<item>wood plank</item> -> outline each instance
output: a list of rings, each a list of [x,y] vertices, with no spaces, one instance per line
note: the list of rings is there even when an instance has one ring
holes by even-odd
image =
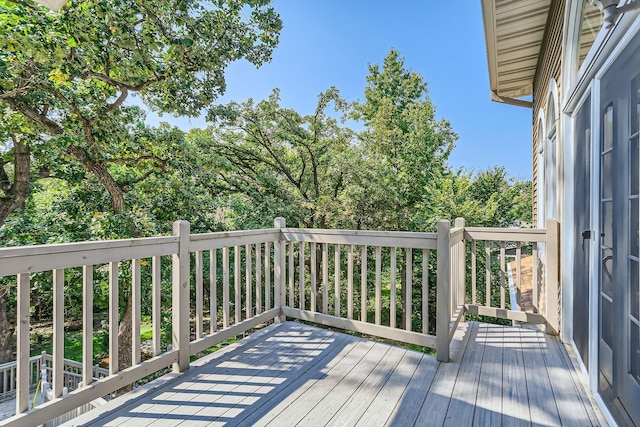
[[[270,242],[265,242],[265,250],[264,257],[265,259],[264,263],[265,285],[265,310],[268,310],[272,308],[271,301],[271,266],[271,247]]]
[[[323,306],[322,311],[324,314],[328,314],[328,275],[329,277],[328,270],[328,266],[329,262],[328,257],[328,244],[323,242],[322,247],[322,275],[323,297]]]
[[[93,312],[93,290],[94,272],[93,265],[85,265],[83,269],[83,326],[82,337],[83,341],[82,372],[83,377],[82,381],[84,386],[89,385],[93,380],[93,323],[94,319]],[[21,374],[18,369],[18,378],[21,379]],[[17,301],[22,301],[19,295]],[[27,356],[31,353],[27,350]],[[20,342],[17,347],[20,348]],[[30,303],[28,298],[27,303]]]
[[[347,319],[353,319],[353,257],[354,245],[349,245],[347,248]]]
[[[309,370],[273,393],[254,403],[252,414],[243,414],[232,421],[229,425],[266,425],[279,417],[282,412],[292,406],[299,406],[296,402],[310,390],[314,392],[324,390],[320,387],[323,382],[336,377],[343,377],[349,369],[353,367],[375,343],[337,333],[336,341],[329,352],[325,353],[316,363],[322,367],[319,375],[317,369]]]
[[[184,402],[179,400],[179,416],[169,421],[168,425],[193,425],[194,421],[206,420],[210,423],[215,422],[227,423],[243,412],[251,412],[255,409],[252,406],[261,396],[277,387],[282,387],[283,382],[290,381],[291,373],[300,373],[312,368],[315,363],[315,357],[329,347],[335,334],[329,331],[318,330],[313,328],[310,334],[302,334],[297,341],[287,333],[278,338],[273,338],[262,347],[271,355],[264,357],[262,351],[257,353],[259,362],[252,358],[245,357],[241,359],[227,358],[199,375],[190,384],[198,401],[190,407],[185,408]],[[237,384],[217,380],[220,375],[224,375],[231,371]],[[203,382],[207,382],[216,389],[200,390],[199,384]],[[179,389],[177,394],[183,394],[183,390]],[[171,418],[163,413],[162,418]]]
[[[456,352],[452,352],[451,362],[445,363],[440,363],[427,394],[425,400],[416,417],[414,425],[442,425],[444,420],[459,369],[468,345],[470,332],[466,331]]]
[[[299,266],[299,308],[306,310],[305,281],[305,243],[300,241],[298,250],[299,262],[298,260]]]
[[[411,248],[406,248],[406,282],[404,300],[408,304],[403,304],[405,312],[405,329],[410,332],[412,328],[412,317],[413,295],[413,254]]]
[[[245,262],[245,319],[252,317],[253,313],[253,302],[252,289],[253,285],[252,272],[252,245],[245,245],[245,255],[246,253]]]
[[[436,344],[436,337],[431,335],[424,334],[416,332],[392,328],[383,325],[379,325],[328,315],[295,309],[283,306],[282,310],[285,315],[293,318],[333,327],[349,331],[353,331],[371,335],[396,341],[405,342],[427,347],[435,348]]]
[[[502,367],[503,361],[503,353],[504,327],[497,325],[480,323],[478,326],[477,343],[476,345],[484,347],[482,363],[479,378],[478,389],[482,391],[477,394],[473,424],[479,427],[500,425],[502,417],[502,399],[503,371]]]
[[[433,358],[415,351],[407,351],[400,362],[393,371],[381,389],[366,410],[358,420],[356,425],[365,427],[386,421],[391,417],[397,406],[406,398],[410,398],[406,394],[407,388],[411,380],[415,375],[418,368],[424,358]],[[397,421],[393,421],[396,425],[400,425]],[[435,374],[435,368],[431,371]],[[424,381],[422,386],[425,386]]]
[[[153,356],[159,356],[161,349],[161,270],[161,256],[154,256],[152,259],[152,330],[153,352]]]
[[[29,311],[30,307],[30,279],[29,274],[19,274],[17,278],[17,309],[16,318],[17,322],[16,345],[18,350],[16,368],[18,378],[16,396],[16,413],[22,413],[27,411],[29,406],[29,390],[30,352],[30,315]],[[4,377],[7,378],[7,371],[4,371]],[[84,338],[87,335],[83,334]]]
[[[141,263],[140,259],[135,259],[131,261],[132,275],[132,280],[131,295],[132,303],[131,324],[132,332],[131,346],[132,364],[135,365],[139,364],[141,360],[141,352],[140,348],[141,342],[141,306],[142,302],[141,285]]]
[[[476,240],[472,240],[471,245],[471,272],[472,276],[471,278],[472,290],[472,304],[476,305],[477,291],[477,249]]]
[[[506,280],[506,263],[505,252],[506,242],[502,241],[500,244],[500,308],[505,309],[505,302]]]
[[[466,311],[470,313],[504,319],[520,321],[529,323],[542,324],[546,324],[546,319],[542,314],[524,312],[498,308],[473,305],[470,304],[465,306]]]
[[[119,318],[119,284],[118,280],[119,266],[119,262],[111,262],[109,265],[109,345],[109,374],[112,375],[118,372],[118,360],[119,358],[118,353],[119,349],[118,342]]]
[[[255,363],[259,363],[278,349],[275,345],[265,345],[265,341],[283,336],[294,336],[304,331],[305,326],[292,323],[273,324],[232,345],[200,359],[192,364],[195,369],[189,370],[187,374],[170,374],[138,388],[127,394],[109,402],[105,405],[73,420],[79,425],[107,425],[112,426],[133,424],[138,425],[144,425],[157,420],[157,414],[162,415],[162,411],[155,411],[149,403],[160,396],[165,397],[175,396],[174,391],[191,389],[208,390],[219,387],[221,382],[234,380],[234,373],[230,370],[215,377],[217,381],[199,381],[188,383],[195,378],[199,378],[206,366],[214,368],[228,359],[236,357],[244,353],[255,354],[255,349],[261,349],[262,354],[254,358]],[[145,413],[152,414],[144,418],[141,414]]]
[[[361,313],[360,320],[366,323],[367,319],[368,291],[367,264],[367,246],[361,246],[361,288],[360,292],[361,302]]]
[[[435,360],[432,356],[422,355],[421,359],[409,381],[403,393],[397,401],[395,406],[387,418],[387,424],[400,426],[413,425],[424,402],[440,363]],[[381,404],[378,407],[375,401],[370,408],[380,408],[381,413],[378,422],[384,418],[386,404]],[[372,425],[367,423],[370,418],[366,413],[357,424],[365,427]],[[399,381],[398,377],[394,376],[394,381]],[[390,395],[388,400],[392,400],[394,396]]]
[[[310,308],[314,313],[317,309],[316,305],[317,303],[317,273],[316,269],[317,265],[317,250],[316,243],[314,242],[310,244],[310,285],[311,289],[310,302]]]
[[[539,332],[527,329],[521,328],[520,333],[520,340],[523,352],[524,368],[523,372],[529,396],[529,409],[531,416],[532,425],[538,426],[561,425],[557,407],[554,399],[549,398],[553,393],[539,341]]]
[[[524,365],[519,328],[506,328],[503,329],[504,336],[503,353],[503,376],[502,399],[502,406],[503,410],[502,421],[502,426],[527,426],[531,425],[531,417],[529,407],[529,398],[526,384],[523,380]]]
[[[340,303],[341,298],[340,283],[340,273],[341,269],[340,262],[340,245],[336,244],[334,247],[334,315],[339,317],[341,316]]]
[[[229,287],[230,289],[229,258],[229,248],[225,246],[222,250],[223,278],[223,329],[228,328],[230,323],[230,294]]]
[[[255,272],[256,279],[255,283],[256,289],[256,314],[261,314],[263,310],[262,307],[263,300],[262,293],[262,261],[261,244],[256,244]]]
[[[396,307],[397,309],[396,296],[397,291],[396,288],[396,248],[391,246],[390,251],[390,316],[390,327],[395,329],[396,325]]]
[[[491,305],[491,254],[490,241],[485,239],[485,306],[490,307]]]
[[[347,245],[358,245],[392,247],[410,247],[420,249],[436,249],[436,233],[408,232],[378,231],[362,230],[334,230],[312,229],[282,229],[283,239],[291,241],[298,241]]]
[[[234,307],[235,323],[239,323],[242,319],[241,306],[241,265],[241,246],[235,246],[234,249]]]
[[[195,311],[196,315],[195,324],[195,335],[197,339],[204,335],[203,324],[203,297],[204,299],[203,290],[203,260],[202,251],[195,251]]]
[[[592,425],[585,408],[579,392],[569,370],[573,368],[568,366],[561,353],[561,349],[556,338],[546,334],[539,334],[539,342],[544,358],[551,386],[558,410],[560,420],[563,425]]]
[[[377,246],[375,249],[376,262],[375,267],[375,325],[381,325],[381,247]]]
[[[290,411],[283,411],[277,419],[278,426],[282,427],[293,426],[298,424],[307,425],[327,425],[331,419],[339,410],[344,402],[357,391],[360,386],[381,361],[391,355],[390,351],[392,347],[387,345],[376,343],[357,364],[348,371],[344,377],[340,378],[337,382],[323,381],[314,389],[312,393],[306,394],[307,399],[298,399]],[[320,393],[319,387],[323,387],[324,393]]]
[[[268,403],[267,401],[253,396],[267,397],[267,393],[282,389],[293,383],[298,383],[297,379],[310,370],[316,370],[317,359],[322,359],[335,348],[340,346],[341,338],[329,331],[312,331],[310,335],[306,334],[300,337],[299,343],[291,343],[291,338],[284,336],[277,342],[269,344],[277,347],[272,360],[264,362],[254,369],[243,370],[239,369],[235,376],[241,384],[257,385],[251,393],[245,393],[236,400],[225,398],[222,408],[209,403],[208,407],[199,412],[197,416],[204,417],[213,422],[223,423],[228,426],[239,422],[239,418],[249,417],[254,414],[257,408]],[[244,419],[240,425],[253,424]],[[287,363],[282,367],[284,359]],[[337,340],[337,345],[333,346]]]
[[[404,362],[406,365],[410,365],[410,371],[405,380],[413,373],[416,363],[411,366],[405,358],[407,354],[407,350],[396,347],[391,347],[385,355],[360,385],[355,388],[348,399],[341,401],[342,405],[329,421],[344,426],[351,426],[355,425],[365,412],[372,404],[383,388],[399,366]]]
[[[429,250],[423,250],[422,253],[422,331],[420,332],[427,334],[429,333]]]
[[[94,265],[133,259],[172,254],[178,250],[178,238],[174,236],[168,237],[158,237],[88,242],[42,245],[8,248],[0,248],[0,270],[6,276],[29,272],[31,273],[79,266],[90,264]]]
[[[477,344],[478,332],[478,324],[474,322],[469,325],[469,341],[462,361],[460,366],[443,425],[448,426],[472,425],[475,409],[475,404],[478,392],[479,378],[481,370],[483,356],[485,347]]]

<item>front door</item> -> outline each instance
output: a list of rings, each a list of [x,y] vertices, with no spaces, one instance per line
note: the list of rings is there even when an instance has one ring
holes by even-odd
[[[633,422],[640,426],[640,234],[640,180],[639,171],[640,157],[639,134],[640,110],[640,35],[638,35],[617,60],[601,81],[600,112],[601,121],[600,150],[600,237],[599,326],[599,356],[600,390],[604,398],[615,407],[622,406]]]
[[[591,168],[591,96],[588,96],[579,108],[575,118],[575,150],[574,179],[575,186],[574,215],[575,237],[574,250],[573,323],[573,337],[575,345],[584,366],[588,368],[589,354],[589,285],[591,224],[590,208],[591,192],[590,178]]]

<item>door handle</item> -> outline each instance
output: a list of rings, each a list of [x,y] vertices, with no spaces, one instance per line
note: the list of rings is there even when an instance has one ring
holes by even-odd
[[[585,241],[590,240],[592,236],[592,231],[590,230],[586,230],[581,233],[582,239],[582,249],[584,253],[585,245]]]

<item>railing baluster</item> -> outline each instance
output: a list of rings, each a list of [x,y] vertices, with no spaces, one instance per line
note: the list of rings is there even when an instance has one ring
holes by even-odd
[[[247,319],[252,317],[252,308],[253,304],[252,289],[252,250],[251,245],[245,245],[246,260],[245,261],[246,265],[245,292],[245,299],[246,297],[245,307],[246,317]]]
[[[270,242],[265,242],[265,255],[264,253],[265,260],[264,264],[265,282],[265,309],[268,310],[272,308],[271,303],[271,273],[270,260],[271,255]]]
[[[522,286],[521,285],[521,267],[522,269],[521,260],[521,242],[517,242],[516,247],[516,267],[517,271],[516,276],[516,299],[520,301],[520,308],[524,311],[521,305]],[[513,302],[511,302],[511,309],[513,309]]]
[[[329,262],[328,257],[328,244],[323,242],[322,247],[322,272],[323,294],[323,313],[326,314],[328,313],[328,266]]]
[[[501,272],[500,281],[500,306],[503,310],[505,307],[505,280],[506,276],[505,251],[506,242],[502,241],[500,243],[500,274]]]
[[[491,281],[491,263],[490,244],[490,240],[485,240],[485,268],[486,272],[485,287],[486,287],[485,292],[486,306],[491,308],[491,287],[490,289]]]
[[[390,327],[395,329],[396,325],[396,248],[391,246],[390,251]]]
[[[223,247],[222,255],[223,254],[222,260],[223,266],[223,328],[225,329],[229,327],[230,319],[230,284],[229,247]]]
[[[210,249],[209,288],[210,298],[209,305],[210,327],[210,333],[213,334],[217,329],[217,249]]]
[[[375,250],[376,256],[376,263],[375,267],[376,271],[375,284],[375,324],[380,326],[381,322],[381,262],[382,264],[381,255],[381,247],[377,245]]]
[[[92,383],[93,379],[92,373],[93,359],[93,322],[94,318],[93,313],[93,265],[83,265],[83,329],[82,333],[83,339],[83,367],[82,371],[83,377],[83,385],[85,387]]]
[[[316,312],[317,295],[316,270],[317,252],[316,243],[312,242],[310,245],[310,283],[311,287],[310,304],[310,309],[312,312]]]
[[[298,247],[299,279],[299,306],[301,310],[306,310],[305,291],[305,242],[300,242]]]
[[[240,270],[241,262],[241,250],[240,246],[235,246],[234,249],[234,308],[235,324],[239,323],[241,320],[241,288],[240,284],[241,280],[241,268]]]
[[[30,305],[30,280],[29,273],[18,274],[17,305],[17,367],[16,365],[18,383],[17,383],[16,406],[16,413],[22,413],[27,411],[29,406],[29,377],[28,373],[30,370],[30,344],[29,340],[30,330],[30,315],[29,311]],[[7,377],[7,370],[2,374]]]
[[[538,255],[537,242],[533,242],[532,247],[532,255],[533,259],[532,264],[532,271],[533,293],[533,308],[535,313],[539,313],[539,295],[538,272]]]
[[[132,365],[136,365],[140,363],[141,359],[140,349],[141,339],[140,335],[141,323],[141,263],[140,259],[135,259],[131,261],[132,271],[132,287],[131,291],[132,307],[132,339],[131,343]]]
[[[288,269],[289,277],[288,275],[289,300],[289,304],[292,308],[296,308],[295,299],[295,293],[294,289],[295,277],[294,247],[294,242],[290,240],[288,247],[289,247],[288,260]]]
[[[119,287],[118,278],[119,262],[110,262],[109,265],[109,374],[112,375],[118,372],[118,360],[119,356],[118,352],[119,304]],[[56,369],[54,366],[54,373]]]
[[[195,335],[196,339],[200,338],[204,335],[203,322],[203,283],[204,279],[202,251],[196,251],[195,254],[195,322]]]
[[[422,252],[422,334],[428,334],[429,330],[428,328],[429,322],[429,249],[423,249]]]
[[[256,243],[256,259],[255,263],[256,277],[256,314],[262,314],[262,276],[261,253],[261,243]]]
[[[362,245],[361,248],[361,290],[360,294],[361,298],[361,313],[360,320],[366,323],[367,319],[367,246]]]
[[[334,248],[334,277],[335,281],[334,286],[334,301],[335,309],[334,315],[339,317],[341,316],[340,303],[340,268],[341,270],[340,261],[340,245],[335,243]]]
[[[347,275],[347,315],[348,319],[353,319],[353,249],[354,249],[353,245],[349,245],[347,251],[347,260],[348,258],[347,267],[348,270]]]
[[[406,303],[405,312],[405,322],[406,330],[411,331],[412,327],[412,296],[413,274],[413,257],[412,248],[406,248],[406,275],[405,298]]]
[[[54,398],[62,396],[63,386],[64,354],[64,269],[55,269],[53,272],[53,347],[53,392]]]
[[[153,351],[153,355],[156,356],[160,354],[161,350],[161,256],[154,256],[152,259],[152,329]]]
[[[477,253],[476,241],[475,239],[471,241],[471,273],[472,277],[471,281],[472,289],[472,304],[475,305],[477,304],[476,300],[477,286],[477,268],[476,270],[477,259],[476,261]]]

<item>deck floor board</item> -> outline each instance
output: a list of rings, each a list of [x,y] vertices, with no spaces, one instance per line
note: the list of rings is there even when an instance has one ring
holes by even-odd
[[[443,426],[448,425],[607,425],[573,370],[567,350],[557,339],[536,331],[472,322],[462,323],[456,333],[450,363],[438,363],[433,356],[422,353],[293,322],[271,326],[222,350],[195,362],[185,374],[140,388],[70,422],[73,426],[122,425],[151,426],[314,425],[404,426],[409,425]]]

